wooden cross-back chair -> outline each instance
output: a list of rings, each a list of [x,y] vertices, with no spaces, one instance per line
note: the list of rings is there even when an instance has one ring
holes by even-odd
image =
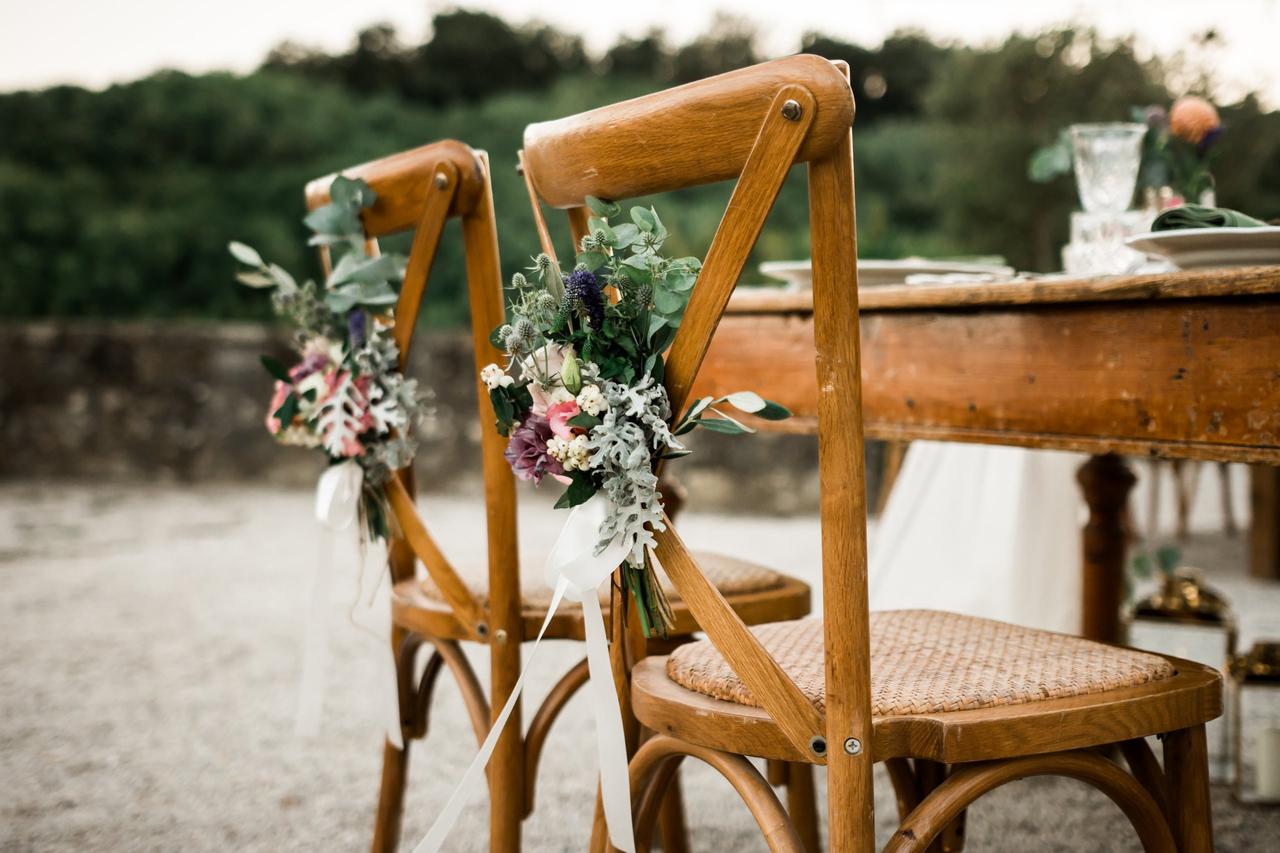
[[[444,554],[415,508],[413,470],[401,470],[386,488],[401,533],[388,548],[392,581],[393,649],[396,654],[404,749],[386,743],[373,850],[390,851],[397,847],[407,774],[409,742],[426,734],[430,703],[438,676],[446,665],[460,687],[478,741],[508,698],[521,670],[520,643],[536,637],[551,596],[542,583],[539,560],[522,576],[517,545],[515,480],[503,455],[506,442],[493,427],[493,412],[486,394],[478,399],[487,529],[487,564],[482,567],[455,565]],[[461,218],[477,384],[481,367],[505,359],[488,340],[491,330],[504,321],[503,296],[487,156],[457,141],[442,141],[342,171],[345,176],[364,178],[377,194],[377,201],[362,217],[370,251],[377,252],[377,239],[411,229],[413,237],[401,291],[394,313],[393,335],[405,367],[432,265],[448,218]],[[523,732],[518,706],[489,764],[491,850],[519,850],[521,821],[533,811],[537,764],[550,729],[564,706],[588,677],[585,659],[562,677]],[[701,555],[715,564],[715,575],[745,619],[759,622],[808,614],[810,591],[806,584],[755,564],[722,556]],[[547,629],[547,639],[583,640],[585,635],[581,606],[565,604]],[[458,643],[476,641],[490,648],[492,687],[487,697]],[[684,835],[678,807],[668,809],[663,835],[669,849],[677,851]],[[330,175],[308,183],[306,197],[309,210],[329,202]],[[685,605],[675,599],[676,643],[686,641],[696,626]],[[414,657],[425,642],[434,648],[421,678],[415,681]],[[415,561],[422,561],[428,576],[421,582],[415,575]]]
[[[656,807],[677,764],[690,754],[717,768],[743,796],[772,850],[802,850],[795,823],[747,756],[826,766],[828,785],[828,841],[834,851],[869,851],[874,845],[872,763],[886,762],[902,822],[886,850],[960,849],[963,811],[976,797],[1012,779],[1045,774],[1074,776],[1101,790],[1122,808],[1148,850],[1208,851],[1212,844],[1203,723],[1220,714],[1221,686],[1217,671],[1197,664],[950,613],[907,611],[868,613],[852,141],[853,103],[846,66],[812,56],[794,56],[531,128],[525,133],[524,160],[540,198],[553,206],[574,208],[589,194],[615,201],[721,180],[738,180],[667,359],[666,380],[674,411],[682,411],[722,313],[789,169],[807,165],[813,280],[813,327],[817,380],[819,437],[823,618],[747,628],[708,581],[673,525],[657,536],[656,555],[709,639],[636,663],[630,678],[631,701],[641,725],[661,734],[642,745],[631,763],[638,847],[646,848]],[[1089,747],[1118,743],[1132,773]],[[1163,734],[1165,758],[1162,770],[1143,738]]]

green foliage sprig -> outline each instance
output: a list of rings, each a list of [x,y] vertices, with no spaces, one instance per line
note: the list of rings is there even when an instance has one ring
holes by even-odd
[[[508,364],[486,366],[481,374],[493,405],[497,432],[509,438],[506,456],[518,477],[540,483],[550,475],[567,485],[555,507],[576,507],[601,494],[607,498],[607,513],[599,531],[597,555],[620,537],[629,545],[623,573],[647,635],[665,634],[673,619],[649,558],[655,531],[662,531],[665,517],[655,469],[660,463],[689,453],[677,437],[700,427],[724,434],[747,434],[754,430],[723,410],[728,407],[776,421],[790,415],[786,409],[749,391],[700,399],[672,426],[673,411],[664,385],[665,353],[676,336],[702,264],[694,257],[669,258],[662,253],[670,234],[653,207],[632,207],[625,222],[619,205],[588,197],[591,213],[573,271],[566,276],[546,253],[536,256],[527,271],[511,278],[510,321],[492,331],[491,341],[508,354]]]

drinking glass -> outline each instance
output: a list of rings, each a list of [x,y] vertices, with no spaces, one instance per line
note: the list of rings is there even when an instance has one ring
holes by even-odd
[[[1133,198],[1141,157],[1141,144],[1148,127],[1140,123],[1099,123],[1074,125],[1070,128],[1073,143],[1074,167],[1078,191],[1084,210],[1091,213],[1121,212],[1128,209]]]

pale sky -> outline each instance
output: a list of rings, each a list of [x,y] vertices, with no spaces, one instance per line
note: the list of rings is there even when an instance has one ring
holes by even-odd
[[[1268,104],[1280,107],[1280,0],[867,0],[642,0],[630,3],[585,0],[348,0],[0,0],[0,91],[68,83],[100,87],[169,66],[199,73],[213,69],[252,70],[272,46],[285,38],[335,51],[347,48],[358,28],[383,20],[395,24],[406,40],[415,41],[426,35],[432,13],[453,6],[490,10],[516,22],[537,18],[585,35],[590,48],[599,51],[613,42],[619,33],[639,34],[656,24],[679,43],[702,32],[717,9],[729,9],[760,24],[766,53],[795,51],[802,33],[812,28],[860,44],[875,45],[896,28],[917,27],[937,37],[989,44],[1014,31],[1033,31],[1048,25],[1076,21],[1094,25],[1106,35],[1138,34],[1142,51],[1167,54],[1188,46],[1192,35],[1213,27],[1225,38],[1226,48],[1200,60],[1212,64],[1226,84],[1219,96],[1232,97],[1253,88],[1263,93]]]

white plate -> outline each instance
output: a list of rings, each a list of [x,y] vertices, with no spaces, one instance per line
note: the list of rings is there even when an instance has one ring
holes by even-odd
[[[943,261],[930,261],[920,258],[909,258],[900,260],[858,260],[859,285],[863,287],[904,283],[908,276],[918,275],[937,276],[960,275],[989,277],[996,279],[1011,278],[1015,272],[1012,267],[990,264],[966,263]],[[785,281],[795,290],[806,290],[812,287],[811,261],[769,261],[759,265],[759,271],[765,275]]]
[[[1126,243],[1133,249],[1166,259],[1181,269],[1216,267],[1232,267],[1280,264],[1280,227],[1266,226],[1262,227],[1194,228],[1149,233],[1127,238]]]

